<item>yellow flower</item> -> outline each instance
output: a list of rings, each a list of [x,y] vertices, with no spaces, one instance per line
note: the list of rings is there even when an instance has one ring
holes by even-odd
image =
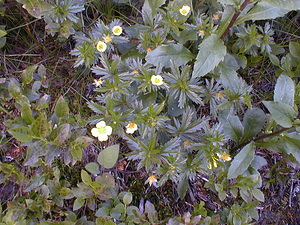
[[[190,141],[186,140],[183,142],[184,147],[187,147],[185,148],[190,147],[191,143]]]
[[[213,14],[213,19],[215,20],[219,20],[220,19],[220,15],[218,14]]]
[[[96,87],[102,86],[100,85],[103,84],[102,80],[100,79],[98,80],[94,79],[94,83]]]
[[[152,185],[156,186],[157,185],[157,181],[156,177],[152,175],[153,176],[148,177],[148,180],[147,178],[146,183],[149,183],[150,187]]]
[[[191,7],[187,5],[183,5],[183,7],[179,10],[180,12],[183,16],[187,16],[189,13],[191,8],[189,8]]]
[[[217,167],[217,163],[214,158],[212,163],[210,162],[207,167],[208,167],[208,169],[218,168]]]
[[[111,37],[108,35],[103,38],[103,39],[105,43],[108,43],[112,41]]]
[[[231,161],[232,159],[229,154],[224,152],[225,153],[219,154],[220,153],[217,154],[219,158],[219,159],[223,159],[225,161]]]
[[[162,85],[164,82],[163,83],[163,78],[159,75],[152,75],[151,80],[152,84],[158,86]]]
[[[116,25],[116,27],[115,25],[112,29],[113,34],[118,36],[121,35],[123,30],[121,26]]]
[[[133,134],[137,129],[137,124],[133,123],[129,123],[126,127],[126,133],[129,134]]]
[[[151,52],[152,50],[152,48],[147,48],[146,50],[147,52]]]
[[[112,134],[112,127],[108,126],[105,125],[107,124],[103,121],[100,121],[100,122],[96,124],[96,128],[93,128],[91,131],[91,132],[94,137],[98,137],[98,140],[102,142],[102,141],[106,141],[108,140],[108,136]]]
[[[101,41],[100,40],[97,44],[97,50],[100,52],[105,52],[105,51],[107,48],[107,46],[105,42]]]
[[[137,70],[133,70],[132,73],[135,74],[139,74],[139,71]]]

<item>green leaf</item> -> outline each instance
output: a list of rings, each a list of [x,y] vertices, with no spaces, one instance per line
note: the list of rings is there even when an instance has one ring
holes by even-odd
[[[300,43],[296,42],[289,42],[289,49],[292,56],[296,58],[300,58]]]
[[[74,202],[73,207],[73,211],[75,211],[79,209],[84,205],[85,201],[85,199],[83,198],[76,198],[76,200]]]
[[[239,175],[243,174],[248,168],[254,158],[254,154],[255,154],[253,143],[252,142],[247,145],[236,155],[231,163],[231,164],[228,171],[228,179],[232,179],[235,178]]]
[[[293,157],[300,165],[300,150],[299,152],[300,146],[300,134],[295,132],[291,133],[290,133],[284,136],[283,135],[284,142],[286,147],[282,149],[285,151],[288,155],[294,156]]]
[[[213,34],[212,34],[199,45],[199,50],[194,67],[193,73],[192,76],[193,78],[197,77],[201,77],[204,76],[213,70],[224,58],[226,54],[226,48],[223,42],[217,35]]]
[[[65,143],[68,139],[70,136],[71,127],[70,124],[63,124],[59,126],[56,130],[56,135],[57,133],[55,140],[54,138],[54,142],[59,144],[61,145]]]
[[[155,209],[154,205],[149,201],[146,201],[145,206],[145,212],[148,216],[150,222],[154,224],[158,221],[158,217],[157,212]]]
[[[293,107],[294,105],[295,86],[295,85],[292,79],[286,75],[282,74],[283,75],[280,75],[276,82],[274,94],[274,101],[277,102],[281,102],[289,105]]]
[[[38,137],[46,137],[48,134],[50,127],[49,123],[48,125],[47,117],[45,113],[42,113],[38,115],[38,116],[34,121],[32,125],[32,130],[34,134]]]
[[[270,112],[272,116],[276,123],[285,128],[288,128],[292,126],[293,120],[297,114],[297,112],[291,106],[281,102],[263,101],[263,103],[267,108]]]
[[[263,2],[265,2],[272,6],[288,10],[292,11],[293,10],[299,10],[300,8],[300,1],[298,0],[263,0]]]
[[[156,48],[152,51],[148,53],[147,52],[146,58],[145,58],[147,62],[152,64],[156,66],[161,65],[165,67],[170,68],[172,59],[177,66],[184,65],[189,61],[193,59],[193,54],[186,48],[181,44],[171,44],[169,45],[162,45]]]
[[[230,139],[236,141],[234,142],[238,142],[240,138],[244,135],[244,128],[242,124],[237,116],[229,116],[224,124],[223,129],[224,132]]]
[[[80,161],[82,158],[82,148],[80,146],[76,145],[75,145],[71,147],[70,152],[72,156],[73,157],[78,160]]]
[[[155,16],[159,7],[165,3],[165,0],[145,0],[144,3],[142,10],[142,14],[145,25],[153,25],[153,19]]]
[[[97,160],[100,165],[108,169],[113,167],[117,161],[118,160],[119,152],[119,145],[113,145],[108,147],[99,153]]]
[[[30,128],[26,127],[15,127],[17,128],[12,128],[7,131],[16,139],[21,142],[30,142],[33,138],[33,134]]]
[[[29,104],[23,104],[21,110],[21,116],[24,121],[28,124],[32,124],[32,123],[34,120],[32,116],[32,113],[31,108]]]
[[[7,33],[4,29],[0,28],[0,38],[4,37]]]
[[[253,189],[252,192],[253,196],[258,200],[262,202],[266,201],[265,200],[264,195],[262,191],[258,189]]]
[[[266,116],[264,112],[261,109],[257,108],[252,108],[254,109],[249,109],[245,114],[243,122],[244,130],[244,135],[243,140],[248,140],[253,137],[255,136],[261,131],[265,124],[266,120]]]
[[[25,70],[23,70],[21,75],[22,79],[22,85],[25,85],[30,84],[33,79],[33,75],[37,68],[37,65],[30,65],[32,66],[28,66]]]
[[[67,103],[62,96],[58,99],[58,101],[57,102],[54,110],[56,115],[61,118],[69,115],[69,108]]]
[[[178,184],[177,188],[177,192],[180,198],[180,199],[184,199],[184,198],[189,187],[189,183],[187,178],[186,177],[182,179],[181,179],[179,183]]]
[[[123,197],[123,201],[125,205],[128,205],[132,202],[133,196],[131,192],[126,192],[126,193]]]
[[[81,148],[85,148],[87,147],[94,142],[94,139],[86,136],[80,136],[76,138],[74,142],[74,145],[77,145],[81,147]]]
[[[90,176],[85,170],[81,170],[81,178],[84,184],[85,182],[86,185],[90,185],[92,182],[92,180]]]
[[[86,170],[92,174],[98,174],[100,173],[99,166],[97,163],[91,162],[92,163],[88,163],[85,167]]]
[[[16,81],[12,80],[9,82],[8,89],[9,93],[12,98],[16,99],[22,95],[21,90],[19,85]]]
[[[53,7],[49,4],[46,2],[42,0],[18,0],[16,1],[23,4],[23,8],[27,10],[30,15],[32,15],[32,16],[40,19],[42,15],[46,14],[45,13],[50,11]]]
[[[289,12],[289,10],[283,9],[278,8],[270,5],[270,4],[263,2],[258,2],[251,10],[244,15],[240,16],[235,23],[235,25],[242,23],[249,20],[256,21],[256,20],[260,20],[275,19],[275,18],[284,16],[285,14]]]

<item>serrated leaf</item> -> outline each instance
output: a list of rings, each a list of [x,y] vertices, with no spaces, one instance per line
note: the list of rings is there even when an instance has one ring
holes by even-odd
[[[230,179],[236,178],[238,175],[242,175],[248,168],[252,161],[253,161],[255,152],[253,143],[250,143],[244,147],[234,158],[229,168],[227,177]]]
[[[263,103],[267,108],[270,112],[272,116],[276,123],[285,128],[288,128],[292,126],[293,120],[296,116],[297,114],[295,110],[291,106],[281,102],[279,102],[263,101]]]
[[[91,162],[92,163],[88,163],[85,167],[86,170],[92,174],[98,174],[100,173],[99,166],[97,163]]]
[[[264,202],[265,200],[264,195],[262,191],[258,189],[253,189],[252,192],[253,196],[258,200],[261,202]]]
[[[30,65],[32,66],[28,66],[25,70],[23,70],[21,75],[22,79],[22,85],[25,85],[30,84],[33,79],[33,75],[37,68],[37,65]]]
[[[226,54],[226,47],[223,42],[217,35],[213,34],[212,34],[199,45],[199,50],[194,67],[192,76],[193,78],[200,77],[204,76],[213,70],[224,58]]]
[[[296,42],[289,42],[289,49],[292,56],[296,58],[300,58],[300,43]]]
[[[281,74],[277,80],[275,87],[274,96],[274,101],[277,102],[281,102],[289,105],[293,107],[294,105],[295,86],[294,82],[291,78],[284,74]]]
[[[224,134],[230,138],[230,139],[236,141],[234,142],[238,142],[240,138],[244,135],[244,128],[241,122],[237,116],[229,116],[224,124],[223,128]]]
[[[299,10],[300,8],[300,1],[298,0],[262,0],[272,6],[288,10],[292,11],[293,10]]]
[[[61,118],[69,115],[69,108],[67,103],[63,97],[61,96],[58,100],[57,102],[54,110],[56,115]]]
[[[30,128],[26,127],[14,127],[16,128],[12,128],[7,131],[17,140],[21,142],[30,142],[33,138],[33,134]]]
[[[123,200],[124,204],[128,206],[132,201],[133,197],[133,196],[131,192],[125,192],[127,193],[123,196]]]
[[[264,112],[261,109],[257,108],[252,108],[254,109],[249,109],[245,114],[243,122],[244,130],[244,135],[243,140],[248,140],[253,137],[255,136],[261,131],[265,124],[266,120],[266,116]]]
[[[85,201],[85,199],[83,198],[76,198],[73,205],[73,211],[75,211],[79,209],[84,205]]]
[[[167,68],[170,68],[172,59],[177,66],[184,65],[189,61],[193,59],[193,54],[186,48],[181,44],[171,44],[169,45],[163,45],[159,46],[152,51],[148,53],[147,52],[146,58],[145,58],[147,62],[152,64],[156,66],[161,65]]]
[[[284,16],[285,14],[289,12],[289,10],[283,9],[278,8],[270,5],[270,4],[263,2],[258,2],[251,10],[244,15],[240,16],[235,23],[235,25],[242,23],[249,20],[256,21],[256,20],[260,20],[275,19],[275,18]]]
[[[108,169],[112,168],[114,166],[118,159],[119,153],[119,145],[113,145],[108,147],[99,153],[97,160],[100,165]]]

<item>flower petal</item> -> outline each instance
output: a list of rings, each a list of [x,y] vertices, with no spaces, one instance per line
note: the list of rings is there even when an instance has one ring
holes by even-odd
[[[107,135],[111,135],[112,133],[112,127],[108,126],[106,126],[106,130],[105,134]]]
[[[97,123],[96,126],[98,128],[103,127],[107,126],[106,125],[105,121],[101,121]]]
[[[108,140],[108,136],[105,134],[101,134],[98,136],[98,140],[101,141],[99,142],[106,141]]]
[[[97,128],[93,128],[91,131],[91,132],[94,137],[98,137],[99,136],[99,132]]]

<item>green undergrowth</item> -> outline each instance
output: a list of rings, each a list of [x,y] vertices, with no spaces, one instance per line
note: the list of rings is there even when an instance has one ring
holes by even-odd
[[[300,40],[299,33],[299,2],[290,0],[205,0],[201,1],[183,0],[107,0],[103,1],[65,0],[19,0],[0,2],[0,45],[1,51],[0,104],[0,190],[1,194],[0,225],[85,224],[89,225],[140,224],[196,225],[201,224],[299,224],[299,166],[300,162],[299,105]]]

